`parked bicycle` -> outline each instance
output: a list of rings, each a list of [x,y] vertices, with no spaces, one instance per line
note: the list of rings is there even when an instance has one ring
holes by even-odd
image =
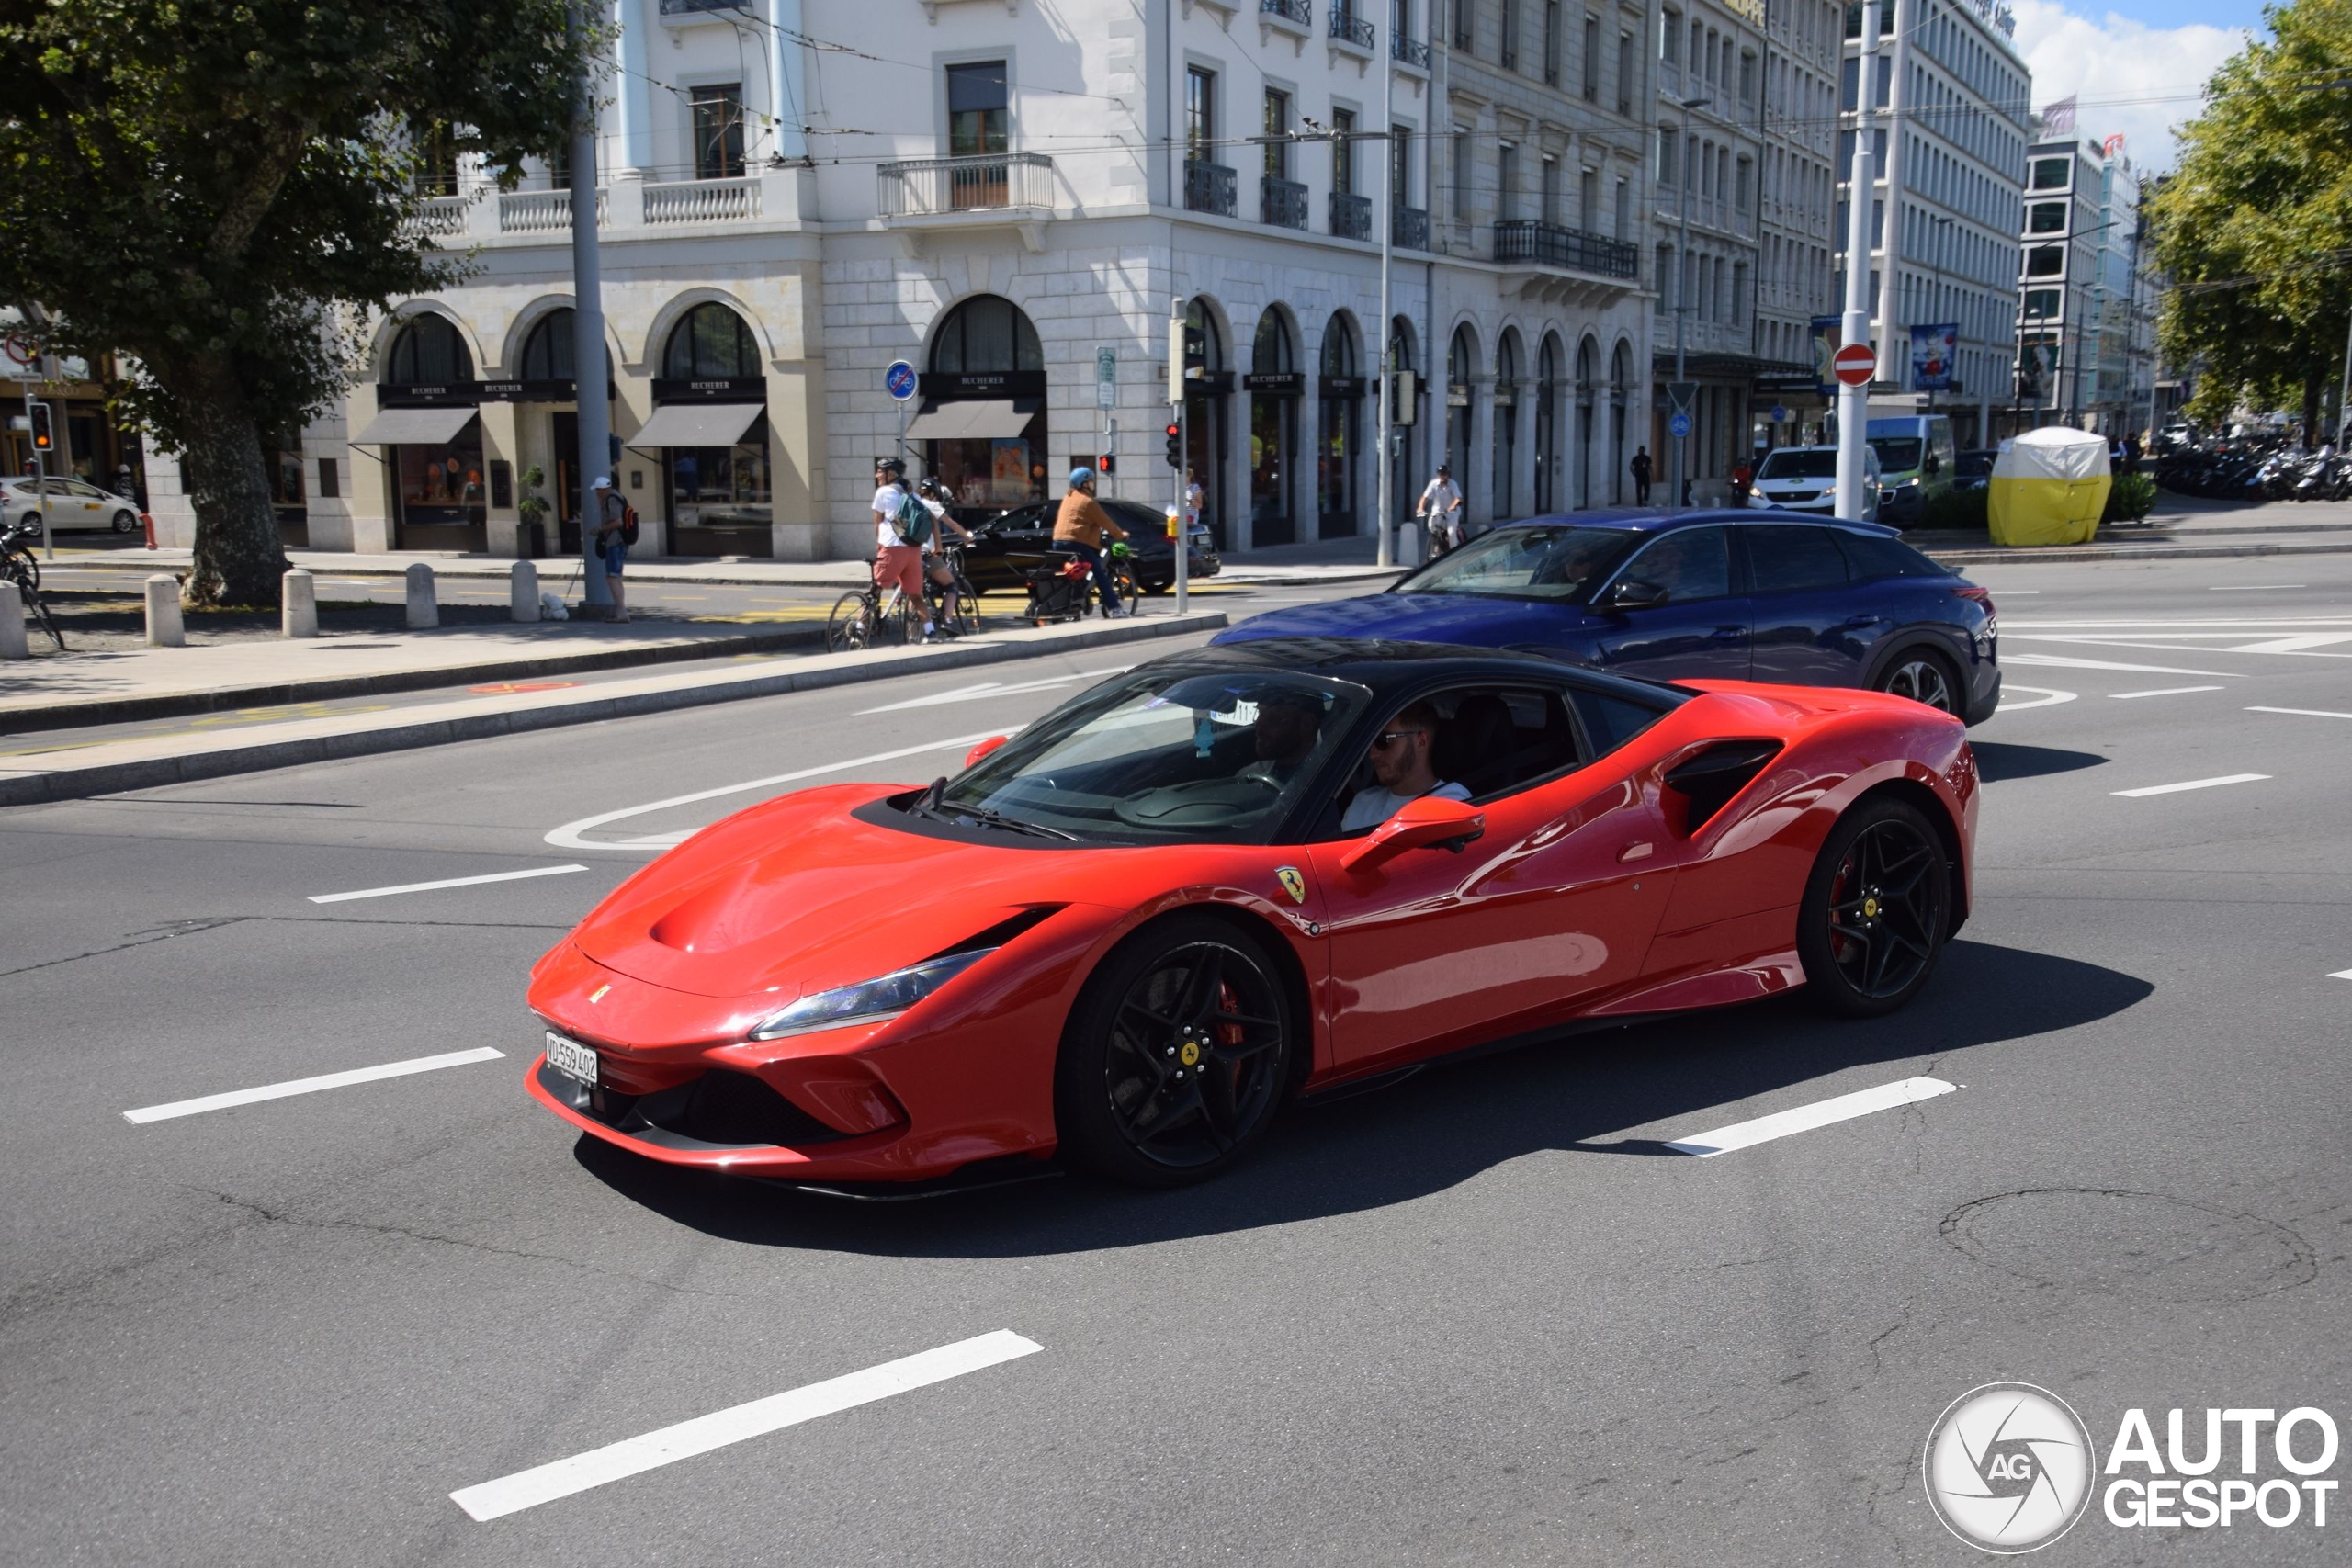
[[[66,649],[65,640],[40,592],[40,564],[30,546],[39,534],[38,523],[30,530],[23,525],[0,526],[0,574],[17,585],[25,608],[62,653]]]

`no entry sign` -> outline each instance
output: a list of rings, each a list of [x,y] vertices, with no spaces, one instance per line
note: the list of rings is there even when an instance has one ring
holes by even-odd
[[[1845,344],[1838,350],[1832,361],[1833,372],[1838,380],[1845,385],[1858,387],[1868,384],[1872,378],[1876,366],[1875,352],[1870,344],[1863,343]]]

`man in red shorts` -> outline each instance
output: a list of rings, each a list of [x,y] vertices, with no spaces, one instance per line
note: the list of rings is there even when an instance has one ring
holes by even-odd
[[[873,577],[877,589],[887,590],[895,583],[904,596],[924,613],[922,634],[927,641],[934,633],[923,591],[922,552],[919,544],[908,542],[899,532],[897,518],[908,493],[903,484],[904,462],[894,457],[878,460],[875,471],[876,489],[872,503],[876,528],[877,552]]]

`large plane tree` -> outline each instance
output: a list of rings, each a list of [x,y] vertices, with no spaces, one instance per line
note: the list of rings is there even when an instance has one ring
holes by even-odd
[[[92,360],[112,353],[124,371],[115,393],[124,412],[180,457],[198,526],[187,597],[195,604],[275,604],[284,565],[263,457],[263,434],[298,426],[347,388],[360,325],[390,299],[446,285],[466,264],[434,249],[412,223],[424,195],[415,148],[482,154],[492,168],[510,171],[564,140],[588,40],[567,38],[565,0],[0,0],[0,298],[26,305],[46,349]]]

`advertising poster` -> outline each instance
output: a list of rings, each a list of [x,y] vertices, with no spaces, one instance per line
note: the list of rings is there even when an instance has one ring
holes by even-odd
[[[1028,491],[1028,443],[1023,439],[995,439],[991,443],[991,488],[993,498],[1001,504],[1016,504],[1026,499]]]
[[[1832,357],[1842,344],[1842,317],[1836,315],[1815,316],[1812,321],[1812,335],[1817,388],[1823,396],[1834,396],[1839,387],[1831,369]]]
[[[1915,325],[1909,330],[1913,389],[1922,391],[1946,390],[1951,388],[1958,332],[1958,323]]]

